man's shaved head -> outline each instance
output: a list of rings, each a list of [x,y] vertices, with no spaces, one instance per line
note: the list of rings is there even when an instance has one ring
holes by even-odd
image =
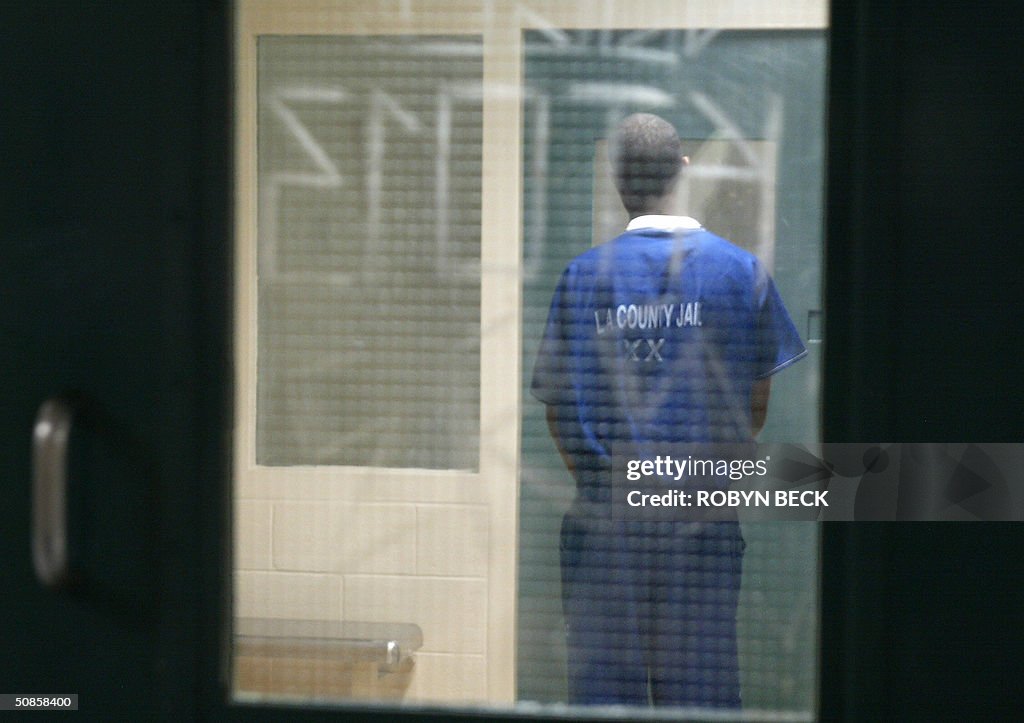
[[[626,210],[632,215],[639,214],[653,210],[651,206],[670,191],[683,165],[681,144],[675,129],[671,124],[658,116],[646,113],[638,113],[628,116],[617,128],[611,145],[610,152],[616,186]]]

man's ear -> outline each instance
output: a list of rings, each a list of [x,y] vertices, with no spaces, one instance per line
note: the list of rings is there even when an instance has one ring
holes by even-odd
[[[685,155],[681,158],[683,166],[688,166],[690,163],[690,157]]]

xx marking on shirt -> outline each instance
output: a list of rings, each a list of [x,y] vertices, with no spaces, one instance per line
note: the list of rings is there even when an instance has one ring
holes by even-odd
[[[662,338],[655,340],[645,338],[632,341],[624,340],[622,342],[627,358],[632,361],[643,362],[653,361],[662,362],[663,358],[659,352],[666,340]],[[645,341],[647,345],[647,354],[642,360],[637,352],[640,346]]]

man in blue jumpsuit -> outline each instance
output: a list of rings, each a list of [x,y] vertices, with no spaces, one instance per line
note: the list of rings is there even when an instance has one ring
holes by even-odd
[[[577,485],[577,497],[563,520],[560,544],[570,703],[640,704],[740,708],[736,618],[744,544],[737,520],[690,522],[627,521],[611,516],[611,447],[621,441],[639,452],[660,443],[750,442],[765,423],[771,376],[807,353],[770,277],[754,256],[706,230],[693,218],[665,214],[686,160],[674,127],[656,115],[634,114],[622,122],[610,146],[616,188],[631,219],[624,234],[575,258],[564,271],[554,295],[533,375],[532,393],[545,404],[550,432]]]

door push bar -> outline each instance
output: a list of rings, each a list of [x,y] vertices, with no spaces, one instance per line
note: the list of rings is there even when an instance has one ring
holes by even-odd
[[[42,403],[38,411],[32,434],[32,529],[31,534],[32,556],[36,577],[43,586],[52,590],[61,590],[69,585],[72,577],[69,565],[68,514],[68,494],[67,485],[69,444],[74,416],[72,404],[65,396],[54,396]]]

